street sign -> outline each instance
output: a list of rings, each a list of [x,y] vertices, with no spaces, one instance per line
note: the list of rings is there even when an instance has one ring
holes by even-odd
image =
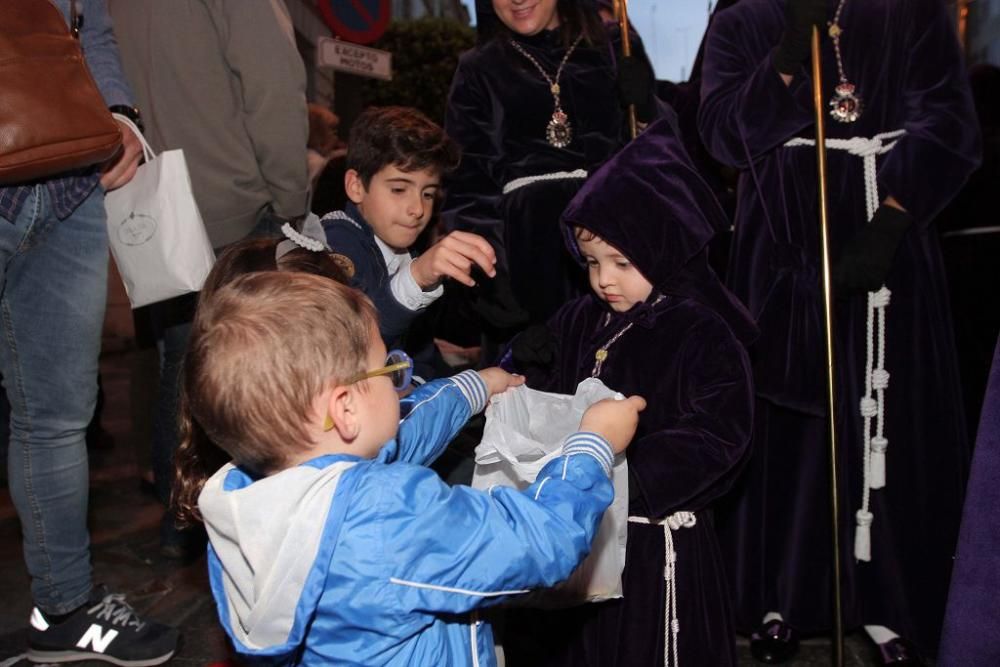
[[[336,37],[359,44],[368,44],[379,38],[384,32],[391,17],[391,0],[317,0],[318,7],[326,23]]]
[[[317,42],[317,66],[328,66],[336,70],[387,81],[392,79],[392,53],[358,45],[353,43],[326,37],[320,37]]]

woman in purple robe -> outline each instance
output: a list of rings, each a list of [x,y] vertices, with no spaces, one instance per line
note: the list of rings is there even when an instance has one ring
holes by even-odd
[[[451,86],[444,128],[449,136],[460,144],[464,153],[459,168],[450,176],[441,218],[446,228],[477,232],[494,244],[498,259],[496,280],[482,280],[468,297],[494,339],[502,342],[528,322],[543,323],[563,303],[587,290],[564,247],[558,228],[559,216],[587,176],[629,140],[624,103],[635,102],[640,120],[648,121],[667,108],[656,108],[653,73],[638,37],[633,37],[634,55],[628,62],[620,58],[621,40],[617,25],[603,25],[592,0],[476,0],[481,45],[462,56]]]
[[[525,373],[532,388],[572,394],[580,381],[596,375],[611,389],[629,394],[642,391],[648,402],[629,452],[629,517],[626,560],[622,577],[624,598],[560,611],[509,610],[504,646],[509,665],[517,666],[630,667],[674,665],[723,667],[737,664],[727,587],[711,515],[711,505],[730,488],[746,452],[752,428],[753,391],[746,347],[757,331],[744,307],[724,288],[708,264],[706,246],[725,216],[707,184],[700,178],[669,121],[656,122],[591,177],[565,211],[563,218],[569,249],[588,269],[593,292],[564,305],[546,326],[555,352],[548,364],[540,364],[535,344],[524,350],[519,336],[512,345],[514,367]],[[643,277],[647,296],[630,306],[631,297],[615,272]],[[605,257],[590,254],[594,246],[611,254]]]
[[[932,221],[976,166],[979,153],[977,124],[955,33],[943,0],[743,0],[717,15],[708,34],[698,128],[715,158],[742,169],[728,282],[756,319],[762,335],[752,352],[758,397],[753,452],[730,512],[719,516],[723,545],[735,585],[738,628],[752,631],[751,648],[757,659],[778,663],[793,654],[797,634],[826,633],[833,625],[829,476],[817,181],[811,77],[808,70],[809,36],[813,23],[821,27],[824,92],[833,117],[826,120],[831,251],[835,282],[834,333],[839,461],[843,613],[846,629],[865,626],[888,664],[918,664],[910,639],[922,653],[933,654],[938,642],[966,476],[968,449],[941,253]]]

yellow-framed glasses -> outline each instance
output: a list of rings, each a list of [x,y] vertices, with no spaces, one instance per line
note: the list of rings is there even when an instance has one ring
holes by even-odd
[[[345,384],[352,384],[367,379],[383,375],[389,376],[396,391],[404,391],[410,384],[412,377],[413,361],[403,350],[393,350],[388,353],[384,367],[359,374],[348,379]]]

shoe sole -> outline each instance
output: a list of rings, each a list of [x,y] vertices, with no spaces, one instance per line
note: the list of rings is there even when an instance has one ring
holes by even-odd
[[[162,664],[171,659],[174,654],[174,650],[161,656],[138,660],[126,660],[103,654],[91,652],[73,651],[48,651],[29,649],[26,657],[30,662],[39,663],[58,663],[88,660],[104,661],[123,667],[150,667]]]

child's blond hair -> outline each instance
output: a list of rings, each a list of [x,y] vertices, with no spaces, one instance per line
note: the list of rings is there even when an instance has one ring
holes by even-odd
[[[202,434],[227,453],[236,464],[262,476],[285,468],[290,455],[312,443],[307,424],[317,421],[312,412],[312,403],[330,382],[340,382],[365,370],[370,344],[377,327],[376,310],[361,292],[324,277],[299,272],[270,271],[245,274],[220,287],[198,305],[185,360],[182,396],[182,445]],[[176,492],[181,498],[177,504],[183,515],[198,518],[194,504],[205,478],[178,478]]]

